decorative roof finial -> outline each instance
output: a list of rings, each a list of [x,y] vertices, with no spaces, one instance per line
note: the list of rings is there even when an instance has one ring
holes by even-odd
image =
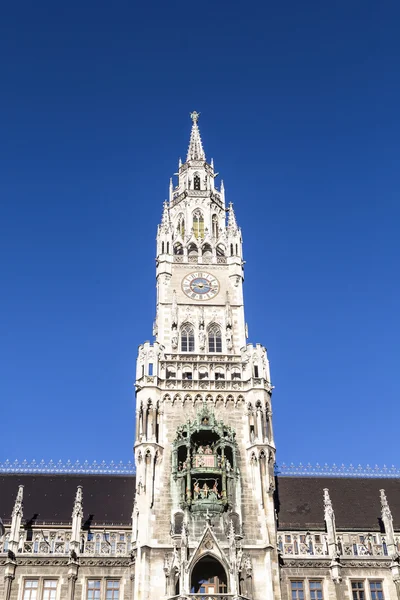
[[[198,120],[200,116],[200,113],[196,112],[198,111],[194,111],[190,113],[190,116],[193,122],[193,123],[197,123]]]
[[[197,122],[200,115],[197,111],[193,111],[190,115],[193,122],[192,127],[190,138],[189,146],[187,156],[187,161],[194,160],[205,161],[205,154],[203,148],[199,130]]]

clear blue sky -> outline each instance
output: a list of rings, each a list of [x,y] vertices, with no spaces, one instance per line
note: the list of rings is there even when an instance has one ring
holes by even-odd
[[[188,145],[191,109],[201,111],[200,127],[205,149],[224,179],[228,201],[233,201],[243,233],[246,264],[245,296],[251,341],[267,345],[275,389],[273,400],[278,462],[400,464],[398,445],[399,432],[400,290],[399,275],[400,5],[398,1],[221,2],[170,3],[166,2],[21,2],[2,5],[0,24],[0,204],[1,298],[0,391],[2,418],[0,459],[131,460],[134,422],[133,386],[137,345],[150,338],[155,306],[155,235],[169,181]]]

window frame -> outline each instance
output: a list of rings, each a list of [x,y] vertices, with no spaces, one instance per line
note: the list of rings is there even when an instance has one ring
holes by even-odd
[[[322,595],[322,600],[327,600],[328,597],[325,592],[325,578],[317,577],[291,577],[288,582],[288,598],[291,600],[300,600],[301,597],[297,594],[296,597],[293,597],[292,592],[296,591],[297,592],[299,591],[303,593],[303,600],[314,600],[311,595],[312,592],[311,587],[311,583],[317,583],[321,585],[321,589],[316,591],[321,591]],[[296,590],[292,589],[292,583],[301,583],[303,587]],[[320,600],[317,596],[316,600]]]
[[[122,596],[122,583],[121,578],[115,577],[95,577],[85,577],[85,590],[84,600],[89,600],[88,594],[89,590],[89,582],[100,582],[99,593],[99,600],[108,600],[107,596],[108,586],[109,582],[118,582],[118,587],[116,588],[118,592],[117,597],[112,596],[112,600],[121,600]],[[96,600],[95,598],[90,600]]]
[[[213,354],[222,354],[223,350],[222,339],[222,334],[221,327],[217,324],[214,323],[209,326],[207,334],[208,349],[208,353]]]
[[[381,579],[368,579],[368,587],[371,600],[385,600],[384,585],[384,581]],[[371,588],[371,584],[380,584],[381,588],[378,590],[372,590]],[[379,595],[379,591],[381,593],[380,597],[376,595],[378,593]]]
[[[180,352],[191,353],[195,352],[195,333],[193,325],[189,323],[184,323],[180,330]],[[185,343],[186,349],[184,349],[184,341]],[[185,332],[185,337],[182,336]]]
[[[34,588],[27,588],[31,590],[36,589],[36,596],[32,598],[32,594],[29,595],[29,600],[44,600],[45,589],[55,589],[55,594],[53,599],[50,594],[48,600],[59,600],[60,596],[60,586],[59,584],[60,580],[59,576],[42,576],[23,576],[22,581],[21,590],[20,597],[19,595],[20,600],[26,600],[25,595],[27,582],[36,582],[38,587]],[[46,582],[55,582],[55,587],[46,587]]]
[[[365,582],[367,580],[358,578],[356,579],[350,579],[349,584],[350,582],[350,596],[351,600],[367,600]],[[362,584],[362,588],[353,588],[353,584]],[[359,591],[363,593],[363,597],[359,595]],[[354,596],[354,592],[356,592],[358,596]]]

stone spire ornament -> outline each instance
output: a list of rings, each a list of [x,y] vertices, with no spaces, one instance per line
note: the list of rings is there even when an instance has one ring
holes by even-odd
[[[83,515],[83,490],[82,486],[77,486],[77,489],[73,508],[72,517],[72,531],[70,544],[71,550],[78,554],[79,552],[81,532],[81,527]]]
[[[168,232],[170,228],[170,222],[168,204],[166,200],[165,199],[163,206],[163,212],[161,224],[161,229],[166,232]]]
[[[228,229],[232,231],[236,231],[238,229],[236,219],[232,202],[229,203],[228,224]]]
[[[21,525],[23,514],[23,494],[24,486],[20,484],[14,505],[12,513],[11,529],[10,534],[9,543],[9,547],[12,553],[16,554],[18,549],[20,532]]]
[[[203,148],[200,134],[199,129],[197,123],[200,115],[197,111],[193,111],[190,115],[192,120],[192,126],[189,145],[187,156],[187,161],[194,160],[205,161],[205,154]]]
[[[339,555],[336,532],[335,517],[332,502],[329,493],[329,489],[326,488],[323,490],[324,494],[324,516],[326,525],[328,542],[328,550],[331,561],[330,565],[331,577],[334,583],[340,583],[342,579],[341,574],[341,565],[339,559]]]

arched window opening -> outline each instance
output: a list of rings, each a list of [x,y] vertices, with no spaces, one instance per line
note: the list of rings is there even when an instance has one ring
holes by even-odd
[[[190,244],[188,248],[188,257],[193,259],[197,259],[198,255],[198,249],[196,245],[194,244]]]
[[[212,353],[222,352],[222,344],[221,329],[216,325],[214,325],[209,328],[208,337],[209,352]]]
[[[163,255],[165,250],[165,246],[164,242],[162,242],[161,247],[161,252]]]
[[[177,225],[177,232],[183,239],[185,232],[185,221],[182,213],[178,216]]]
[[[189,368],[185,368],[182,374],[182,378],[185,380],[192,380],[192,372]]]
[[[181,352],[194,352],[194,328],[189,324],[187,324],[182,327],[181,332]]]
[[[194,190],[200,190],[200,176],[197,174],[195,174],[193,180],[194,186]]]
[[[178,243],[174,245],[174,255],[183,255],[183,248],[182,244]]]
[[[202,213],[200,210],[196,210],[194,214],[193,215],[193,230],[195,237],[199,239],[204,237],[204,218]]]
[[[206,367],[201,367],[199,370],[199,379],[204,379],[208,378],[208,371]]]
[[[191,579],[191,593],[207,594],[226,594],[228,590],[227,581],[227,576],[225,570],[219,561],[210,556],[204,556],[195,566],[192,572]]]
[[[211,261],[212,257],[212,249],[210,245],[209,244],[205,244],[202,249],[202,254],[203,262],[207,262]]]
[[[166,250],[168,255],[170,251],[169,248],[170,244],[169,246],[169,242],[167,242],[167,249]]]
[[[222,245],[218,245],[216,250],[217,256],[225,256],[225,249]]]
[[[240,380],[241,378],[241,373],[239,369],[234,368],[232,371],[231,375],[231,379],[234,380]]]
[[[217,368],[215,371],[215,380],[224,380],[225,378],[225,374],[222,368]]]
[[[238,244],[235,245],[236,256],[238,256]]]
[[[216,214],[213,214],[212,219],[212,236],[215,238],[219,237],[218,236],[218,218]]]
[[[230,244],[230,254],[232,257],[234,253],[233,244]]]
[[[175,369],[171,367],[167,367],[166,372],[166,379],[175,379],[176,377],[176,373]]]

